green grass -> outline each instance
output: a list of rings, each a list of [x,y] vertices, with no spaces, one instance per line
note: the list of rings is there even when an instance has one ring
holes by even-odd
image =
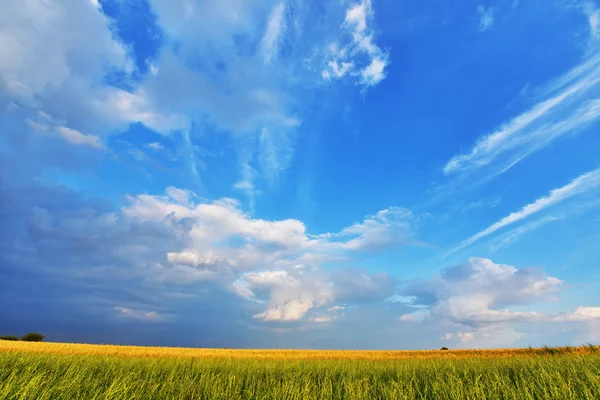
[[[493,358],[455,358],[382,360],[290,360],[220,359],[144,358],[94,355],[55,355],[18,352],[0,352],[0,399],[250,399],[600,399],[600,354],[566,354]]]

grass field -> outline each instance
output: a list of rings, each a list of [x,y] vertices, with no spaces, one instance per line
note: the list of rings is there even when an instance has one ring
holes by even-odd
[[[0,341],[0,399],[600,399],[600,351],[593,347],[471,351],[312,351],[197,349],[16,342]]]

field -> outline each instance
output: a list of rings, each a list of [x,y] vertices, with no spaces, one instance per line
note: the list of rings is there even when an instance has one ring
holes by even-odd
[[[593,346],[531,349],[471,351],[313,351],[198,349],[14,342],[0,341],[0,399],[600,399],[600,350]]]

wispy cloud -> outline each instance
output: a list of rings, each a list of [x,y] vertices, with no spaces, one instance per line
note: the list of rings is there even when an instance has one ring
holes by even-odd
[[[162,321],[166,320],[169,316],[153,311],[147,311],[129,308],[121,306],[117,306],[113,308],[118,312],[119,316],[123,318],[129,318],[148,321]]]
[[[261,43],[261,49],[265,62],[269,62],[276,57],[283,32],[285,28],[285,1],[281,1],[275,5],[269,17],[267,27]]]
[[[145,146],[152,150],[157,152],[162,150],[164,149],[164,145],[158,142],[152,142],[148,144]]]
[[[484,32],[492,28],[494,23],[494,10],[492,7],[486,8],[480,4],[477,9],[477,13],[478,13],[480,17],[480,21],[479,30],[480,32]]]
[[[71,143],[81,145],[102,149],[105,147],[100,138],[94,135],[83,134],[83,133],[77,130],[62,126],[60,126],[55,129],[64,139]]]
[[[600,53],[594,55],[556,80],[542,91],[543,100],[525,112],[502,125],[494,132],[479,139],[471,151],[453,157],[445,166],[443,170],[446,175],[461,173],[470,173],[485,168],[489,168],[488,175],[495,175],[505,172],[529,155],[562,136],[576,133],[596,122],[600,116],[600,100],[592,97],[600,86]]]
[[[200,176],[196,159],[196,155],[195,146],[192,142],[190,133],[191,128],[182,130],[182,137],[183,141],[187,154],[189,169],[192,175],[201,186],[202,184],[201,178]]]
[[[490,200],[479,199],[475,201],[459,203],[456,208],[459,211],[464,213],[469,211],[493,208],[497,207],[501,202],[501,198],[497,197]]]
[[[513,224],[558,203],[576,195],[581,194],[589,190],[600,186],[600,168],[580,176],[565,186],[552,190],[547,196],[540,198],[534,202],[524,206],[521,210],[514,212],[480,232],[467,239],[446,254],[447,256],[466,247],[483,238],[488,236],[505,227]]]
[[[105,145],[98,135],[85,134],[75,129],[64,126],[55,121],[52,117],[42,111],[38,111],[34,117],[27,119],[28,125],[33,128],[36,132],[54,135],[70,143],[77,145],[86,146],[98,149],[105,149]]]
[[[561,217],[555,216],[549,216],[542,218],[523,225],[511,230],[500,236],[496,238],[490,242],[490,248],[493,253],[501,248],[508,246],[518,241],[520,237],[531,231],[538,229],[543,226],[551,222],[557,221],[561,219]]]
[[[600,11],[595,5],[592,1],[587,1],[582,4],[583,10],[588,18],[588,22],[590,31],[590,36],[593,41],[598,41],[600,38]]]

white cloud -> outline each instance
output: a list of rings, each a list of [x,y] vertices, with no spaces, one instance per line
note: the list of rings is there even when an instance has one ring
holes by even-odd
[[[346,15],[345,22],[349,25],[354,26],[356,32],[361,33],[365,31],[367,27],[367,15],[371,15],[373,12],[371,2],[368,0],[366,0],[352,6],[347,10]]]
[[[563,315],[556,317],[555,320],[560,321],[589,321],[600,320],[600,307],[579,307],[573,311],[567,313]]]
[[[518,241],[521,237],[529,232],[539,228],[551,222],[557,221],[561,219],[561,217],[555,216],[547,216],[523,225],[513,229],[501,235],[494,239],[490,243],[490,247],[491,251],[496,251],[502,247],[506,247]]]
[[[342,230],[337,236],[342,237],[353,237],[341,246],[346,249],[355,250],[373,250],[395,244],[399,245],[409,243],[411,240],[413,225],[418,220],[410,210],[398,207],[391,207],[380,211],[374,215],[368,216],[360,223],[356,223]]]
[[[147,144],[147,147],[152,150],[156,151],[160,151],[164,149],[165,148],[164,145],[158,142],[154,142]]]
[[[600,10],[596,7],[594,3],[589,1],[582,3],[582,7],[584,12],[588,18],[589,27],[590,31],[590,36],[593,41],[598,41],[600,38]]]
[[[389,57],[374,41],[375,34],[369,26],[374,16],[374,11],[370,0],[362,0],[361,2],[350,6],[346,11],[345,19],[342,32],[349,37],[333,43],[328,48],[325,65],[321,73],[323,80],[327,81],[341,78],[347,75],[358,76],[360,84],[367,87],[376,85],[386,77],[385,69],[389,63]]]
[[[351,62],[340,62],[333,60],[328,62],[327,68],[322,71],[321,75],[324,80],[327,80],[335,78],[337,79],[341,78],[347,74],[355,65]]]
[[[387,64],[386,60],[379,58],[373,58],[368,66],[361,71],[362,83],[366,86],[371,86],[375,85],[381,81],[385,78],[385,74],[384,70]]]
[[[496,171],[490,175],[502,174],[532,153],[546,146],[553,141],[568,134],[572,135],[588,127],[600,118],[600,101],[594,98],[593,94],[600,84],[600,54],[594,54],[585,61],[557,79],[540,93],[545,98],[525,112],[500,126],[495,132],[480,138],[470,152],[453,157],[444,167],[444,173],[448,175],[460,172],[470,173],[486,167]]]
[[[444,269],[430,280],[418,281],[406,284],[400,292],[404,303],[420,309],[415,312],[406,314],[399,320],[418,324],[419,328],[429,329],[433,326],[444,331],[440,333],[443,340],[455,342],[455,346],[473,348],[514,346],[527,337],[523,326],[531,329],[535,326],[539,332],[546,332],[550,329],[556,329],[550,324],[559,323],[572,327],[571,331],[583,333],[578,339],[593,337],[593,327],[600,327],[600,307],[581,307],[574,311],[563,313],[549,313],[537,312],[528,308],[538,304],[554,302],[558,292],[564,289],[565,283],[556,277],[549,276],[540,269],[534,268],[517,268],[511,265],[499,264],[485,258],[470,258],[467,263]]]
[[[66,140],[72,143],[82,145],[103,149],[105,147],[99,137],[92,135],[87,135],[80,132],[74,129],[69,128],[61,126],[55,128],[59,134]]]
[[[386,275],[373,276],[365,273],[349,270],[340,270],[329,272],[316,268],[305,270],[301,268],[285,270],[272,270],[247,273],[242,276],[236,287],[236,291],[246,298],[265,303],[267,307],[265,311],[255,315],[254,318],[265,321],[297,321],[303,319],[310,311],[322,308],[339,301],[350,302],[358,301],[381,300],[392,292],[394,287],[393,280]],[[320,311],[307,319],[313,322],[323,323],[333,321],[344,315],[344,307],[334,306]]]
[[[267,308],[264,312],[254,315],[255,319],[266,321],[297,321],[303,318],[306,313],[313,308],[322,306],[331,303],[334,299],[333,291],[324,280],[314,276],[302,277],[296,277],[284,271],[264,271],[266,272],[244,274],[243,279],[254,294],[264,291],[268,291],[268,297]]]
[[[79,131],[61,125],[52,119],[52,117],[42,111],[38,111],[35,116],[27,119],[26,121],[36,132],[46,134],[53,134],[60,138],[73,144],[91,147],[99,149],[104,149],[105,145],[98,136],[82,133]]]
[[[468,263],[443,270],[442,274],[434,277],[431,281],[418,282],[407,286],[401,294],[414,297],[413,304],[429,306],[430,316],[469,326],[477,326],[519,321],[534,321],[543,319],[540,314],[534,312],[512,311],[511,307],[527,305],[533,302],[548,299],[549,295],[560,289],[563,282],[555,277],[549,277],[539,270],[527,268],[518,269],[510,265],[497,264],[486,258],[470,258]]]
[[[158,313],[154,311],[145,311],[119,306],[113,307],[118,313],[119,316],[125,318],[129,318],[150,321],[164,321],[169,316],[162,314]]]
[[[501,323],[496,325],[480,326],[471,330],[459,330],[455,333],[446,333],[443,339],[455,341],[458,348],[478,348],[495,347],[493,348],[514,346],[516,342],[527,337],[527,334],[517,331],[509,324]]]
[[[261,43],[262,47],[262,51],[265,62],[269,62],[277,56],[279,45],[282,39],[281,37],[285,28],[285,1],[281,1],[275,5],[269,17],[267,27]]]
[[[92,82],[102,78],[104,74],[104,66],[118,66],[126,70],[128,61],[124,46],[114,40],[107,26],[107,20],[101,12],[89,2],[69,1],[51,5],[41,0],[33,0],[25,2],[12,2],[4,6],[0,22],[0,74],[4,80],[10,93],[22,102],[34,102],[38,96],[51,91],[55,91],[72,80],[87,78]],[[73,32],[87,32],[84,37],[73,36]]]
[[[579,345],[583,343],[600,343],[600,307],[578,307],[577,309],[554,317],[552,320],[559,323],[566,323],[571,327],[576,326],[580,333],[576,336],[574,344]]]
[[[476,12],[480,15],[480,20],[479,31],[484,32],[492,28],[494,24],[494,8],[490,7],[486,9],[483,5],[479,5]]]
[[[239,181],[234,184],[234,188],[238,190],[246,191],[250,191],[254,189],[254,185],[252,182],[248,181]]]
[[[331,322],[335,320],[335,317],[326,315],[324,316],[317,316],[312,318],[311,321],[318,323],[327,323]]]
[[[209,250],[202,254],[195,251],[185,251],[177,253],[171,252],[167,254],[167,259],[169,263],[176,264],[180,264],[192,266],[196,267],[200,265],[215,265],[222,262],[227,261],[215,255],[212,251]]]
[[[131,93],[105,84],[104,80],[109,72],[118,71],[128,77],[135,69],[133,61],[128,55],[126,46],[117,40],[109,28],[111,23],[98,6],[97,2],[68,0],[56,5],[40,0],[33,0],[25,2],[13,2],[5,7],[0,18],[0,82],[4,82],[8,98],[24,113],[29,112],[32,117],[40,110],[50,116],[61,128],[58,133],[71,142],[101,148],[101,138],[109,134],[120,133],[132,122],[141,122],[152,128],[164,133],[181,127],[186,118],[171,114],[163,116],[145,94],[136,90]],[[91,136],[85,132],[95,132]]]
[[[327,306],[329,310],[310,317],[336,316],[343,308],[332,303],[362,301],[390,297],[394,288],[393,279],[384,274],[369,274],[360,270],[321,270],[322,263],[349,256],[356,251],[373,251],[408,243],[415,217],[407,209],[389,208],[350,226],[335,234],[309,235],[303,223],[297,220],[268,221],[252,218],[240,210],[237,201],[224,199],[210,203],[197,202],[191,192],[169,188],[165,196],[138,195],[130,198],[130,205],[122,210],[125,216],[138,220],[165,224],[178,232],[180,248],[164,254],[170,266],[158,266],[157,273],[170,275],[170,279],[185,282],[186,273],[190,275],[189,281],[214,280],[225,282],[242,297],[266,304],[266,310],[255,315],[256,319],[266,321],[298,321],[314,310]]]
[[[398,318],[402,321],[407,322],[412,322],[416,320],[415,316],[412,314],[405,314],[401,316]]]
[[[552,190],[547,196],[540,198],[534,202],[524,206],[521,210],[514,212],[480,232],[465,240],[458,246],[447,253],[446,256],[466,247],[483,238],[492,234],[500,229],[515,223],[560,202],[600,186],[600,168],[582,175],[563,187]]]
[[[95,102],[95,111],[106,120],[111,121],[118,125],[121,121],[132,122],[140,122],[152,129],[160,133],[167,134],[175,130],[181,130],[189,127],[189,119],[183,113],[173,112],[164,114],[158,111],[158,107],[151,95],[143,89],[139,89],[132,93],[123,90],[112,88],[108,88],[103,92],[104,96],[100,100]]]
[[[301,121],[296,115],[300,98],[293,95],[295,88],[305,83],[300,65],[293,56],[281,57],[280,49],[289,27],[290,40],[294,55],[301,43],[299,37],[293,35],[302,15],[294,12],[292,20],[288,21],[288,1],[266,2],[252,0],[229,0],[210,2],[152,0],[151,4],[158,17],[159,23],[171,39],[181,44],[177,53],[165,48],[160,52],[155,62],[160,68],[142,83],[141,88],[162,110],[167,109],[176,115],[183,114],[195,121],[201,121],[205,129],[229,132],[240,151],[242,180],[253,182],[261,178],[272,184],[288,166],[294,153],[295,133]],[[247,174],[245,165],[249,159],[258,161],[251,179]],[[219,63],[196,63],[197,59],[216,59]],[[255,191],[248,191],[250,202],[254,203]],[[193,146],[193,136],[188,146]]]
[[[473,210],[479,210],[485,208],[494,208],[500,204],[502,200],[498,197],[497,197],[490,200],[486,200],[482,199],[477,200],[466,203],[462,202],[457,205],[457,209],[461,212],[465,212]]]
[[[266,9],[264,2],[253,0],[232,0],[210,1],[182,0],[150,0],[151,7],[157,15],[161,26],[170,36],[180,38],[189,39],[195,37],[198,42],[213,42],[219,45],[229,45],[234,39],[234,35],[247,32],[253,29],[256,23],[254,14],[257,9]]]

